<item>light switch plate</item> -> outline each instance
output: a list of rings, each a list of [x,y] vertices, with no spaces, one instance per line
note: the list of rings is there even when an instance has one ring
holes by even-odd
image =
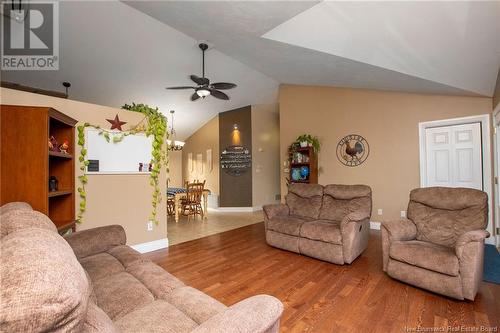
[[[383,213],[383,211],[380,207],[378,210],[378,215],[382,215]]]

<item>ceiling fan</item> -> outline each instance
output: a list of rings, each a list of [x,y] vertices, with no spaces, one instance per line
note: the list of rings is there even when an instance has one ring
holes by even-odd
[[[190,75],[191,80],[197,84],[197,86],[187,86],[167,87],[167,89],[179,90],[184,89],[194,89],[195,92],[191,95],[191,101],[194,101],[200,98],[204,98],[210,95],[216,98],[224,100],[229,100],[229,96],[220,90],[225,90],[235,88],[237,85],[233,83],[221,82],[214,83],[210,83],[209,79],[205,77],[205,52],[208,48],[208,45],[204,43],[200,43],[199,47],[202,51],[202,77],[198,77],[197,75]]]

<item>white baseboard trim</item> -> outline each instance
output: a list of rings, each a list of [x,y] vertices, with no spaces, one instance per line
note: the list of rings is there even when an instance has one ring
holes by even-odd
[[[160,239],[149,242],[132,245],[131,247],[135,250],[141,253],[145,253],[155,251],[160,249],[167,248],[169,245],[168,238],[163,238],[165,239]]]
[[[217,212],[254,212],[262,210],[262,207],[224,207],[212,208],[208,207],[209,212],[210,211]]]
[[[380,230],[381,226],[381,223],[379,222],[370,221],[370,229],[376,230]]]

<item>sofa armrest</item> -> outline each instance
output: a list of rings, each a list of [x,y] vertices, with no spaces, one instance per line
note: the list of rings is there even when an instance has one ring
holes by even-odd
[[[382,252],[383,266],[383,270],[387,271],[389,259],[390,242],[394,241],[402,240],[403,241],[412,240],[416,238],[417,231],[416,226],[410,219],[402,218],[398,220],[386,221],[381,223]]]
[[[369,227],[370,217],[368,212],[356,211],[358,212],[353,212],[345,216],[340,223],[340,229],[342,237],[342,242],[344,262],[350,264],[365,250],[368,244],[369,232]]]
[[[201,324],[191,332],[196,333],[210,333],[214,332],[223,333],[265,333],[278,332],[279,322],[283,309],[282,303],[274,297],[266,295],[258,295],[246,299],[231,306],[224,311],[214,316]]]
[[[357,212],[353,212],[345,216],[342,220],[340,225],[341,229],[345,228],[349,223],[352,223],[363,222],[370,219],[370,217],[367,213],[359,211]]]
[[[107,251],[108,250],[113,247],[126,244],[126,235],[122,226],[118,225],[111,225],[107,226],[89,229],[73,233],[64,237],[72,248],[77,258],[81,258]]]
[[[289,207],[285,204],[271,204],[269,205],[264,205],[263,208],[264,214],[266,219],[269,220],[276,216],[285,216],[289,215]]]
[[[417,231],[416,226],[410,219],[402,218],[398,220],[386,221],[381,223],[381,227],[387,232],[391,241],[396,240],[400,240],[404,241],[416,239]]]
[[[491,235],[490,234],[487,230],[479,229],[481,230],[477,230],[469,231],[465,233],[458,237],[458,238],[455,245],[455,252],[457,256],[459,259],[462,257],[463,251],[465,247],[468,243],[475,242],[482,242]]]

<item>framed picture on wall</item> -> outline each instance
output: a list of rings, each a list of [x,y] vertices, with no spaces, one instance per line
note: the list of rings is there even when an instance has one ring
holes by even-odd
[[[188,170],[191,172],[195,171],[194,170],[193,160],[193,156],[192,153],[188,153]]]
[[[207,149],[206,154],[206,164],[207,172],[211,172],[213,170],[212,153],[212,149]]]
[[[196,163],[197,171],[199,175],[203,174],[203,157],[202,153],[198,153],[196,157]]]

